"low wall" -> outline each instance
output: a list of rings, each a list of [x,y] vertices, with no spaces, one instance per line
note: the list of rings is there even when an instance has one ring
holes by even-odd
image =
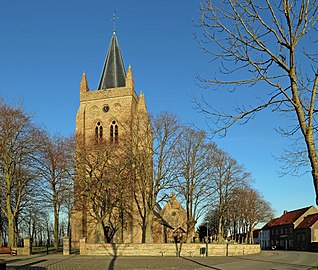
[[[32,253],[32,249],[31,238],[27,237],[23,239],[24,245],[24,247],[20,247],[14,248],[13,249],[17,251],[17,255],[21,255],[25,256],[33,254]]]
[[[31,255],[31,250],[28,248],[20,247],[16,247],[18,248],[13,248],[13,250],[16,250],[17,254],[17,255],[22,256],[26,256]]]
[[[176,245],[171,243],[167,244],[87,244],[85,239],[80,239],[80,255],[89,255],[124,256],[176,256]],[[228,244],[208,244],[208,256],[231,256],[253,254],[261,252],[260,245]],[[193,256],[205,256],[204,251],[205,253],[206,244],[199,243],[195,243],[187,244],[182,244],[180,256],[188,257]]]

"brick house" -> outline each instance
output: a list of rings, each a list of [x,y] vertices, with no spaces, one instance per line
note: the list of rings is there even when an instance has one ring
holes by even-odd
[[[294,246],[296,250],[318,250],[318,213],[317,213],[306,216],[300,224],[296,227],[295,231],[294,242]]]
[[[271,220],[260,229],[259,234],[259,243],[261,247],[261,249],[270,249],[271,247],[270,237],[271,235],[271,228],[275,222],[278,218],[275,218]]]
[[[291,211],[284,211],[283,215],[278,218],[274,221],[270,221],[271,223],[270,225],[266,224],[270,231],[270,243],[271,247],[279,249],[292,250],[296,248],[296,241],[299,248],[299,241],[301,240],[297,241],[296,228],[304,221],[307,216],[317,213],[318,210],[313,206],[303,208]],[[304,225],[300,228],[304,227],[303,229],[308,233],[308,229]]]

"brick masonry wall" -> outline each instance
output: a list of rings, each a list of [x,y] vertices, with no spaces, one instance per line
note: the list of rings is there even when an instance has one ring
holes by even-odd
[[[176,256],[176,245],[172,243],[166,244],[87,244],[85,240],[81,238],[80,245],[80,254],[83,255],[123,256]],[[228,245],[224,244],[208,244],[208,256],[213,256],[232,256],[254,254],[261,252],[260,245],[246,245],[232,244]],[[207,248],[205,244],[197,243],[190,243],[192,244],[183,243],[181,249],[180,255],[185,257],[196,256],[202,256],[199,251],[203,248]]]

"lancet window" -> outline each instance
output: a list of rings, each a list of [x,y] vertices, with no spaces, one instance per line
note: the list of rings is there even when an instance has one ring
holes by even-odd
[[[98,143],[102,141],[103,137],[103,128],[100,122],[97,122],[96,126],[95,127],[95,139],[96,143]]]
[[[112,121],[112,122],[110,126],[110,142],[113,143],[118,143],[118,123],[117,125],[116,121]]]

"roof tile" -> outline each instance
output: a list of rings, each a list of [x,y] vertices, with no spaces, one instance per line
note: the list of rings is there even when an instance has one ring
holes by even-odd
[[[308,210],[310,209],[310,207],[306,207],[306,208],[299,209],[292,211],[284,213],[284,214],[275,221],[272,225],[272,227],[274,226],[287,225],[292,224],[299,218]]]
[[[304,229],[312,227],[318,220],[318,213],[314,213],[316,214],[313,214],[306,216],[302,222],[295,228],[297,229]]]

